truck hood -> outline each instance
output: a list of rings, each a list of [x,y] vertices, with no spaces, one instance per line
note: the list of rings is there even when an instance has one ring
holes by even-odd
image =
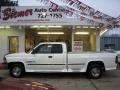
[[[21,57],[29,54],[26,53],[24,52],[22,53],[18,53],[8,54],[4,56],[6,57]]]

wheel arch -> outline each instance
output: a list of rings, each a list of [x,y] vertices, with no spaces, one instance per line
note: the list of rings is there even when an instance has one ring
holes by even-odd
[[[25,71],[25,67],[24,63],[20,62],[11,62],[9,63],[8,64],[8,68],[9,70],[11,66],[17,64],[18,65],[22,65]]]
[[[103,62],[104,61],[92,61],[88,62],[87,68],[86,72],[90,66],[93,65],[100,65],[101,66],[103,71],[105,72],[105,66]]]

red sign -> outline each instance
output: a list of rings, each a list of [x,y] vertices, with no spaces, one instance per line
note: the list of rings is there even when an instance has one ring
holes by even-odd
[[[9,8],[7,8],[2,11],[3,15],[3,20],[13,19],[14,18],[21,17],[32,16],[33,12],[33,9],[29,9],[17,11],[14,7],[13,9],[8,7]]]

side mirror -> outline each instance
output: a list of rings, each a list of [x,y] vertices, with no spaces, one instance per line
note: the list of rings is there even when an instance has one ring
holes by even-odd
[[[33,49],[32,54],[35,54],[35,49]]]

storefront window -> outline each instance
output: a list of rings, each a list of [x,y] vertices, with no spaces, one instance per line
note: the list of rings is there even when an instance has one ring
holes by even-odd
[[[76,49],[81,52],[82,51],[96,51],[96,34],[94,33],[96,33],[94,29],[83,29],[79,28],[81,29],[76,29],[75,32],[74,38],[74,42],[77,42],[77,45],[79,45],[79,46],[75,46]],[[76,45],[76,43],[74,44]],[[75,49],[75,51],[76,51],[76,50]]]
[[[68,28],[65,28],[65,31],[64,28],[49,28],[49,32],[48,29],[46,28],[41,28],[39,29],[31,29],[27,30],[26,28],[25,34],[26,38],[25,39],[25,46],[26,44],[25,48],[26,46],[25,51],[27,52],[32,48],[34,47],[40,43],[45,42],[64,42],[68,45],[67,46],[68,51],[71,51],[71,30],[68,30]],[[38,34],[38,31],[40,33],[45,32],[43,33],[47,33],[48,34],[42,34]],[[62,32],[62,34],[60,33],[59,35],[59,32]],[[54,34],[51,34],[52,32],[53,33],[54,31]],[[49,35],[48,33],[51,33]]]

